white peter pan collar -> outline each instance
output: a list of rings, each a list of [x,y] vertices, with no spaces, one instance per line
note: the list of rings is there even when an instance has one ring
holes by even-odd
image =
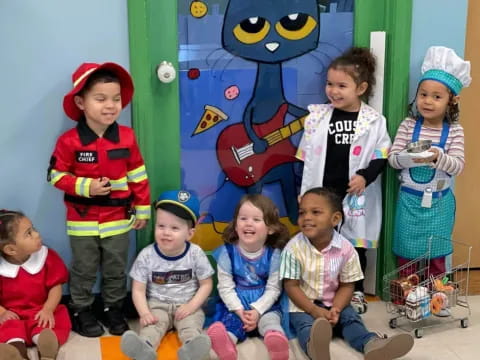
[[[18,274],[19,269],[22,268],[27,272],[32,275],[37,274],[43,267],[47,258],[48,250],[47,246],[42,246],[40,250],[31,255],[28,260],[24,263],[20,265],[11,263],[6,260],[2,257],[0,257],[0,275],[10,278],[15,278]]]

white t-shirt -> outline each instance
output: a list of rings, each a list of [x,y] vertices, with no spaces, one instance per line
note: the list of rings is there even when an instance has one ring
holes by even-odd
[[[174,304],[184,304],[189,302],[198,290],[199,286],[199,280],[207,279],[213,275],[214,271],[204,251],[197,245],[186,241],[186,249],[182,254],[174,257],[169,257],[161,253],[156,244],[151,244],[142,250],[135,261],[130,272],[130,276],[137,281],[146,284],[147,290],[146,294],[148,299],[154,299],[162,302]]]

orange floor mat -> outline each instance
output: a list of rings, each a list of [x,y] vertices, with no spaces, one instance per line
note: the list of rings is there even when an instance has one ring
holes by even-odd
[[[129,360],[131,359],[123,354],[120,349],[120,336],[110,336],[108,337],[101,337],[100,341],[102,360]],[[169,332],[162,340],[160,345],[157,351],[158,359],[167,360],[178,360],[177,352],[181,345],[176,332]]]

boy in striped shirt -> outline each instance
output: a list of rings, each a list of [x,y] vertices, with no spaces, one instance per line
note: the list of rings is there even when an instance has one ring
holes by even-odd
[[[413,337],[409,334],[400,334],[388,338],[379,336],[375,333],[367,330],[361,318],[350,305],[355,282],[363,278],[358,255],[350,242],[334,229],[342,221],[342,200],[334,193],[324,188],[314,188],[307,191],[301,199],[298,222],[301,231],[289,241],[282,253],[280,275],[289,298],[290,323],[295,330],[301,347],[312,360],[330,360],[329,345],[333,332],[340,334],[355,350],[364,353],[366,360],[386,360],[398,358],[409,352],[413,346]]]

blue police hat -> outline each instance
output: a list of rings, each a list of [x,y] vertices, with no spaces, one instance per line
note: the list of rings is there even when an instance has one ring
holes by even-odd
[[[190,192],[186,190],[172,190],[163,192],[158,198],[155,204],[155,209],[162,209],[182,218],[186,220],[193,220],[194,226],[199,218],[199,212],[200,204],[198,199],[195,195]]]

